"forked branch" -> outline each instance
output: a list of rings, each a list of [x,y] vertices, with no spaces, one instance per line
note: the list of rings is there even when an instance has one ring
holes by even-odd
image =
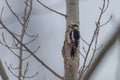
[[[23,52],[24,50],[30,53],[31,54],[27,57],[21,59],[21,61],[23,61],[30,57],[31,55],[41,64],[47,69],[51,72],[56,76],[61,79],[63,78],[59,75],[53,70],[48,66],[40,59],[33,53],[36,53],[40,47],[38,47],[35,51],[31,51],[27,46],[27,44],[29,44],[34,41],[37,37],[38,36],[33,35],[29,35],[26,31],[28,27],[29,19],[32,9],[32,0],[26,0],[25,5],[26,5],[24,11],[23,20],[21,20],[18,16],[13,10],[9,4],[7,0],[5,0],[8,7],[12,13],[17,19],[20,24],[21,24],[22,28],[25,28],[21,30],[23,31],[20,33],[23,33],[19,35],[14,33],[8,28],[7,27],[4,23],[0,17],[0,24],[2,27],[0,28],[4,29],[12,36],[14,44],[13,47],[17,48],[15,49],[20,49],[22,54],[22,50]],[[32,37],[35,38],[30,41],[26,43],[23,42],[23,36],[26,35],[29,37]],[[31,77],[31,78],[35,76],[37,74],[39,73],[36,73],[36,74],[31,76],[29,77],[30,76],[25,76],[27,71],[27,67],[26,65],[26,70],[25,74],[21,75],[23,74],[20,75],[23,76],[25,78],[30,78]],[[11,50],[12,50],[12,46],[11,48],[6,42],[6,44],[2,44],[6,46],[7,44],[7,47]],[[15,74],[11,72],[11,67],[7,66],[10,68],[8,68],[10,72],[14,75]],[[3,11],[2,9],[1,16],[2,18]],[[16,77],[19,77],[17,74]],[[4,40],[5,42],[5,38],[3,38]],[[20,45],[21,48],[19,48]],[[22,72],[22,67],[21,70]]]
[[[27,46],[22,43],[21,44],[21,40],[20,42],[19,39],[6,27],[4,23],[0,20],[0,23],[3,27],[15,40],[27,50],[36,60],[46,68],[56,76],[61,79],[63,78],[59,75],[53,70],[49,67],[40,59],[30,50]]]
[[[108,23],[110,23],[108,22],[112,19],[112,15],[104,24],[101,24],[101,20],[103,16],[103,15],[106,11],[108,8],[109,4],[109,0],[103,0],[103,4],[102,8],[98,8],[100,9],[100,14],[96,23],[94,24],[96,24],[96,28],[92,37],[91,41],[88,45],[88,47],[87,52],[83,47],[83,49],[86,54],[86,57],[85,55],[83,66],[80,68],[82,68],[80,72],[80,78],[82,78],[82,75],[88,70],[91,65],[94,58],[95,54],[98,49],[97,47],[98,39],[100,28],[100,27],[104,26]],[[92,48],[93,50],[92,56],[88,64],[87,63],[88,56],[91,50]],[[94,50],[92,47],[94,43]],[[85,41],[85,43],[86,43],[86,42]],[[87,66],[87,67],[86,68],[86,66]]]
[[[120,36],[120,25],[118,25],[118,27],[115,32],[109,40],[105,46],[101,51],[92,64],[92,65],[88,71],[87,71],[82,80],[89,80],[89,79],[96,68],[99,64],[102,59],[103,59],[106,54],[109,54],[107,52],[112,46],[115,42]]]

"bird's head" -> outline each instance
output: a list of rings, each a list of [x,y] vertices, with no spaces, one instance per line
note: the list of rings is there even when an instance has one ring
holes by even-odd
[[[78,25],[72,25],[71,28],[74,29],[78,30],[79,29]]]

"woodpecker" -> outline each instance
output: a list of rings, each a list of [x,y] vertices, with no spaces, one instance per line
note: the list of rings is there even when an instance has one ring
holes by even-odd
[[[77,25],[74,25],[71,27],[72,29],[70,33],[70,38],[71,44],[75,44],[73,45],[77,48],[79,43],[79,39],[80,35],[79,34],[79,30],[77,29],[79,29]]]
[[[76,48],[78,48],[79,40],[80,35],[79,34],[79,29],[77,25],[74,25],[71,27],[72,29],[69,35],[70,36],[70,40],[71,52],[71,57],[75,57],[74,56],[76,52]]]

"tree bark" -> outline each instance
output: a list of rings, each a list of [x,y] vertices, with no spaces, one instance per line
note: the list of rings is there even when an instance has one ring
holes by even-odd
[[[66,16],[67,14],[66,21],[66,28],[65,39],[63,48],[62,52],[64,60],[64,70],[65,68],[64,76],[63,80],[78,80],[78,76],[79,62],[80,61],[79,56],[79,45],[78,43],[78,48],[76,48],[75,56],[73,57],[71,57],[71,53],[70,40],[70,33],[72,29],[70,27],[74,26],[72,25],[77,25],[79,29],[79,0],[66,0]]]

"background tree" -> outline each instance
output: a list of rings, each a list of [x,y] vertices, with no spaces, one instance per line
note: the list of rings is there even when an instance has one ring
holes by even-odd
[[[19,17],[13,10],[9,4],[7,0],[6,1],[6,3],[9,9],[16,18],[18,21],[20,25],[19,27],[20,31],[20,33],[16,33],[11,31],[11,30],[6,27],[6,26],[2,21],[2,12],[1,14],[1,18],[0,22],[2,26],[2,28],[8,32],[11,36],[12,38],[13,36],[13,41],[12,45],[8,44],[4,35],[4,33],[2,33],[3,42],[0,42],[3,46],[7,47],[18,59],[18,65],[17,67],[13,67],[12,64],[12,63],[8,66],[6,61],[6,65],[9,71],[19,80],[25,80],[25,78],[32,78],[38,74],[38,72],[31,76],[27,76],[26,73],[27,75],[29,68],[28,69],[29,65],[29,64],[28,60],[26,63],[26,59],[27,59],[32,55],[27,56],[23,55],[26,53],[27,50],[20,44],[24,44],[26,46],[28,45],[35,40],[38,36],[39,35],[29,35],[29,33],[27,31],[28,26],[29,22],[29,18],[31,14],[32,8],[32,0],[26,0],[25,3],[24,13],[21,20]],[[27,42],[24,41],[25,38],[24,37],[32,38],[33,39]],[[39,48],[39,47],[32,53],[35,54],[36,52]],[[14,73],[13,70],[17,70],[17,73]],[[26,64],[23,64],[24,63]]]

